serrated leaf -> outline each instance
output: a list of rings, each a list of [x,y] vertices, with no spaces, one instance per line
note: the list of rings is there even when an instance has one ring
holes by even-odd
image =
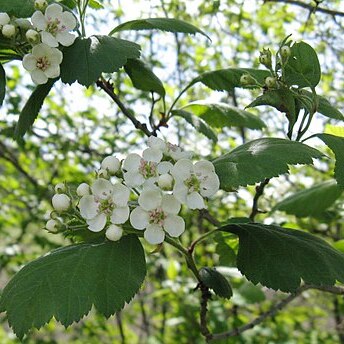
[[[77,81],[81,84],[87,87],[96,82],[102,73],[111,73],[116,72],[127,63],[128,59],[132,59],[139,58],[140,54],[140,46],[136,43],[112,37],[98,35],[87,38],[77,38],[72,46],[65,48],[63,52],[64,56],[61,66],[61,78],[63,82],[71,84]]]
[[[335,155],[336,160],[334,172],[335,179],[337,180],[338,185],[342,188],[344,188],[344,153],[343,155],[344,149],[344,138],[328,134],[316,134],[315,136],[319,137],[333,152]]]
[[[173,110],[172,112],[172,116],[176,116],[184,118],[187,122],[193,126],[198,132],[204,135],[215,143],[217,142],[217,135],[204,121],[199,118],[198,118],[191,113],[183,110]]]
[[[316,53],[312,47],[308,44],[304,42],[299,42],[294,44],[291,48],[291,54],[286,65],[284,69],[285,70],[284,77],[286,82],[289,86],[293,85],[297,85],[301,88],[306,87],[315,87],[319,83],[321,76],[321,71],[319,61]]]
[[[344,120],[344,115],[324,97],[317,95],[318,106],[317,111],[319,113],[329,118],[331,118],[339,120]],[[300,90],[301,94],[308,96],[310,98],[312,98],[312,93],[308,91],[304,90]]]
[[[194,34],[199,33],[206,37],[210,40],[209,36],[201,30],[195,26],[191,24],[181,20],[172,18],[148,18],[144,19],[141,19],[129,21],[121,24],[112,30],[109,34],[110,36],[117,32],[129,30],[133,30],[137,31],[144,30],[158,30],[171,32],[175,33],[179,33]]]
[[[134,87],[140,90],[148,92],[155,92],[161,96],[161,97],[165,97],[165,90],[163,85],[161,81],[153,72],[148,66],[147,64],[142,61],[138,59],[128,59],[128,60],[124,67],[126,72],[129,76],[132,82]]]
[[[244,298],[247,304],[259,303],[260,302],[264,301],[266,298],[264,293],[261,289],[261,288],[249,282],[245,282],[238,290],[239,294]]]
[[[15,130],[15,136],[16,140],[22,138],[25,134],[31,127],[37,117],[45,99],[49,93],[57,79],[49,79],[47,83],[42,85],[38,85],[29,98],[21,112]]]
[[[295,193],[278,203],[273,207],[272,211],[280,210],[298,217],[304,217],[311,216],[316,217],[322,213],[328,208],[339,198],[343,191],[338,186],[334,180],[330,180],[314,186],[300,191]]]
[[[270,76],[270,72],[264,70],[245,68],[230,68],[226,69],[223,69],[207,72],[200,75],[194,79],[190,82],[189,87],[199,82],[212,89],[218,91],[225,91],[232,92],[235,87],[243,87],[241,83],[240,84],[240,79],[243,74],[248,74],[255,78],[260,84],[264,84],[264,81],[266,77]],[[244,88],[258,88],[261,86],[257,85],[256,87],[252,86]]]
[[[213,163],[220,180],[221,188],[226,190],[242,186],[251,185],[262,181],[267,178],[275,177],[289,171],[288,165],[305,164],[313,164],[312,158],[321,158],[323,154],[317,150],[302,143],[278,138],[261,138],[249,142],[234,149],[230,152],[214,160]]]
[[[300,285],[302,279],[305,283],[319,286],[328,285],[334,285],[336,281],[344,282],[344,255],[336,250],[323,240],[306,232],[272,225],[253,224],[234,224],[221,227],[220,230],[233,233],[239,236],[239,249],[237,261],[238,268],[247,278],[255,284],[259,283],[270,288],[287,292],[295,292]]]
[[[0,0],[0,11],[8,13],[10,15],[14,16],[18,18],[25,18],[29,17],[33,14],[35,10],[34,5],[34,0]]]
[[[101,314],[107,317],[122,309],[125,303],[130,301],[137,292],[143,282],[146,272],[146,267],[143,249],[137,237],[132,235],[123,237],[119,242],[107,242],[99,244],[78,244],[58,249],[28,264],[14,276],[5,288],[0,300],[0,310],[7,312],[8,320],[16,335],[21,338],[33,327],[39,328],[49,321],[53,316],[65,326],[69,326],[73,322],[78,321],[89,312],[93,304]]]
[[[209,125],[216,128],[231,127],[243,127],[253,129],[261,129],[266,126],[264,122],[258,117],[254,115],[247,111],[241,110],[235,107],[233,107],[224,103],[211,103],[199,101],[188,104],[181,109],[186,109],[201,118]]]
[[[215,294],[221,297],[229,299],[231,298],[233,294],[232,289],[229,283],[225,277],[214,268],[212,268],[204,267],[200,269],[199,274],[204,285],[213,290]]]
[[[214,240],[216,243],[215,252],[219,257],[219,265],[222,266],[235,266],[236,258],[236,254],[235,250],[231,246],[223,235],[223,233],[217,233],[215,237],[214,235]],[[234,244],[233,242],[233,245],[236,249],[236,243]]]
[[[0,64],[0,107],[2,106],[4,98],[5,98],[6,90],[6,76],[5,71],[1,63]]]

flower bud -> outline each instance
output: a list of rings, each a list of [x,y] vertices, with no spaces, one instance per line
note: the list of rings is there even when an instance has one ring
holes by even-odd
[[[103,169],[100,169],[97,173],[98,178],[102,178],[106,179],[108,178],[108,174],[107,170]]]
[[[259,62],[269,69],[273,68],[272,67],[272,55],[270,50],[268,49],[264,49],[260,52],[259,61]]]
[[[1,12],[0,15],[0,28],[5,25],[8,24],[9,24],[10,20],[10,18],[8,14],[6,13]]]
[[[285,45],[280,48],[280,55],[282,59],[283,63],[284,62],[288,59],[291,54],[291,50],[289,46]]]
[[[15,20],[16,25],[20,28],[24,30],[28,30],[32,28],[33,27],[30,21],[26,19],[20,18],[19,18]]]
[[[114,156],[108,156],[104,158],[101,164],[101,169],[107,170],[110,174],[115,174],[120,168],[120,161]]]
[[[48,231],[52,232],[56,232],[59,226],[59,222],[53,219],[49,219],[51,220],[48,220],[45,227]]]
[[[26,39],[27,39],[29,43],[34,44],[32,45],[40,43],[40,35],[36,30],[30,29],[26,32]]]
[[[65,194],[55,194],[52,199],[52,205],[54,209],[58,212],[61,212],[67,210],[70,206],[71,202],[69,197]]]
[[[161,189],[166,190],[171,190],[173,186],[173,177],[169,174],[166,173],[159,176],[158,180],[158,184]]]
[[[10,24],[7,24],[3,26],[2,31],[2,35],[7,38],[11,38],[15,36],[16,32],[16,27],[14,25]]]
[[[272,77],[267,77],[265,80],[265,84],[269,89],[272,88],[276,87],[276,78]]]
[[[243,74],[240,79],[240,84],[244,86],[255,85],[257,84],[257,82],[251,75],[247,74]]]
[[[105,235],[107,239],[113,241],[117,241],[121,238],[123,234],[123,230],[122,227],[112,224],[111,224],[106,231]]]
[[[90,193],[90,188],[88,184],[87,183],[83,183],[81,184],[80,184],[76,190],[77,195],[81,197],[84,196],[89,195]]]
[[[35,0],[34,6],[37,10],[44,11],[48,5],[47,1],[45,0]]]
[[[56,184],[56,185],[54,189],[56,193],[61,193],[65,192],[66,188],[64,183],[60,183]]]

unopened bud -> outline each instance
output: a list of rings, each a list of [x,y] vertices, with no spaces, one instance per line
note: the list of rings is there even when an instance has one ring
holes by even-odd
[[[291,55],[291,51],[290,47],[285,45],[280,48],[280,54],[283,61],[286,61],[289,57]]]
[[[169,174],[163,174],[159,176],[158,180],[158,184],[161,189],[166,190],[171,190],[173,186],[173,177]]]
[[[120,168],[120,160],[113,156],[109,156],[104,158],[101,164],[101,169],[107,170],[110,174],[115,174]]]
[[[53,219],[51,219],[47,221],[46,225],[46,229],[51,232],[56,232],[59,226],[59,222]]]
[[[2,35],[7,38],[11,38],[15,36],[16,32],[16,27],[14,25],[10,24],[7,24],[2,27]]]
[[[263,49],[260,53],[259,62],[269,69],[273,68],[272,67],[272,55],[270,50],[268,49]]]
[[[66,188],[64,183],[60,183],[56,184],[56,185],[54,189],[56,193],[61,193],[65,192]]]
[[[47,1],[45,0],[35,0],[34,6],[37,10],[44,11],[48,5]]]
[[[276,78],[272,77],[267,77],[265,80],[265,85],[269,88],[274,88],[276,85]]]
[[[107,239],[113,241],[117,241],[121,238],[123,234],[123,230],[122,227],[112,224],[111,224],[106,231],[105,235]]]
[[[251,75],[247,74],[243,74],[240,79],[240,84],[244,86],[255,85],[257,84],[256,78],[255,80]]]
[[[100,169],[97,173],[98,178],[102,178],[106,179],[108,178],[108,174],[107,170],[103,169]]]
[[[52,205],[54,209],[58,212],[61,212],[67,210],[70,206],[70,202],[71,204],[70,198],[65,194],[55,194],[52,199]]]
[[[90,193],[90,188],[88,184],[87,183],[83,183],[81,184],[80,184],[76,190],[77,195],[81,197],[84,196],[89,195]]]
[[[8,14],[3,12],[1,12],[0,15],[0,28],[5,25],[8,24],[9,24],[10,20],[10,18]]]
[[[38,44],[40,41],[40,35],[36,30],[30,29],[26,32],[26,38],[28,41],[30,43],[34,45],[34,44]]]
[[[21,18],[19,18],[15,20],[16,25],[20,28],[24,30],[28,30],[32,28],[33,27],[29,20]]]

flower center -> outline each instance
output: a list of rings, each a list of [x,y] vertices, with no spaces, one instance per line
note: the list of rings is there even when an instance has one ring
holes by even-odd
[[[104,200],[99,200],[98,203],[99,201],[98,211],[99,213],[103,213],[107,215],[111,215],[113,211],[115,206],[112,200],[113,199],[106,199]]]
[[[142,174],[146,179],[157,176],[157,163],[149,161],[147,161],[143,159],[141,159],[139,169],[140,174]]]
[[[46,31],[52,34],[52,35],[56,35],[56,33],[60,31],[60,23],[61,23],[59,19],[57,18],[56,17],[53,21],[51,18],[49,18],[47,26]]]
[[[42,56],[42,57],[37,58],[36,67],[41,70],[44,71],[50,66],[50,63],[47,57],[46,56]]]
[[[201,183],[198,177],[194,174],[192,174],[189,178],[184,181],[185,186],[187,187],[190,192],[199,192],[200,190],[200,185]]]
[[[164,212],[161,208],[158,208],[151,211],[149,211],[149,222],[152,224],[156,224],[162,226],[166,217],[165,213]]]

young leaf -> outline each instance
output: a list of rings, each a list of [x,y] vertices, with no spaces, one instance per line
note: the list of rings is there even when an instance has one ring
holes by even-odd
[[[126,72],[129,76],[132,82],[134,87],[140,90],[150,92],[155,92],[161,96],[161,97],[165,97],[165,90],[163,85],[161,81],[146,64],[142,61],[138,59],[128,59],[127,63],[125,64],[124,68]]]
[[[304,217],[311,216],[316,217],[323,212],[328,208],[339,198],[343,191],[338,186],[334,180],[330,180],[314,186],[295,193],[278,203],[273,207],[272,211],[280,210],[298,217]]]
[[[202,120],[198,118],[191,113],[183,110],[173,110],[172,112],[172,116],[182,117],[183,118],[190,124],[200,133],[204,135],[215,143],[217,142],[217,134]]]
[[[216,128],[231,127],[243,127],[253,129],[261,129],[266,126],[264,122],[258,117],[254,115],[249,112],[230,106],[224,103],[210,103],[200,101],[191,103],[182,108],[190,111],[201,118],[209,125]]]
[[[278,138],[261,138],[249,142],[234,149],[230,152],[214,160],[213,163],[220,180],[221,188],[226,190],[242,186],[254,184],[268,178],[274,177],[289,171],[288,164],[312,164],[312,158],[322,158],[323,154],[317,150],[302,143]]]
[[[231,298],[233,294],[232,289],[229,283],[225,277],[214,268],[202,267],[199,272],[201,279],[204,284],[204,285],[213,290],[215,294],[219,296],[224,298],[229,299]]]
[[[342,188],[344,188],[344,153],[343,155],[344,149],[344,138],[328,134],[316,134],[315,136],[319,137],[333,152],[335,155],[336,160],[334,172],[334,175],[337,181],[338,185]]]
[[[110,36],[117,32],[129,30],[133,30],[137,31],[142,30],[159,30],[171,32],[178,33],[194,34],[199,33],[206,37],[210,40],[209,36],[204,33],[204,32],[193,25],[184,21],[176,19],[170,18],[148,18],[142,19],[129,21],[121,24],[112,30],[109,34]]]
[[[89,0],[88,6],[92,8],[97,10],[100,9],[104,8],[104,7],[99,1],[95,0]]]
[[[49,321],[53,316],[65,326],[69,326],[73,322],[78,321],[89,312],[93,304],[101,314],[107,317],[122,309],[125,303],[130,301],[137,292],[143,282],[146,272],[145,259],[143,249],[137,237],[132,235],[123,237],[119,242],[107,242],[99,244],[78,244],[58,249],[28,264],[14,276],[5,288],[0,300],[0,311],[6,311],[10,325],[20,339],[33,327],[39,328]]]
[[[0,107],[2,106],[4,98],[5,98],[6,90],[6,76],[5,71],[1,63],[0,64]]]
[[[306,232],[284,228],[278,226],[258,224],[253,223],[251,224],[233,224],[222,227],[219,230],[233,233],[239,236],[239,250],[237,260],[238,269],[251,281],[255,284],[259,283],[270,288],[287,292],[295,292],[300,285],[302,279],[305,283],[319,286],[326,285],[334,285],[336,281],[344,282],[344,255],[319,238]]]
[[[29,98],[21,112],[19,118],[18,122],[15,129],[15,136],[16,140],[22,138],[25,134],[31,127],[37,117],[45,99],[49,93],[57,79],[49,79],[47,83],[42,85],[38,85]]]
[[[304,42],[300,42],[294,44],[291,48],[291,54],[285,67],[285,72],[284,77],[286,82],[289,86],[293,85],[297,85],[301,88],[306,87],[315,87],[319,83],[321,76],[321,71],[319,61],[316,53],[311,46]]]
[[[212,89],[218,91],[225,91],[232,92],[235,87],[244,87],[240,82],[240,79],[243,74],[248,74],[257,80],[260,84],[264,84],[264,79],[270,75],[270,71],[256,69],[244,68],[228,68],[204,73],[200,75],[194,79],[190,82],[189,87],[199,82]],[[245,86],[245,88],[258,88],[261,86],[257,85],[255,86]]]
[[[63,82],[71,84],[77,81],[81,84],[87,87],[96,82],[102,73],[110,73],[118,71],[121,67],[125,65],[129,59],[139,58],[140,54],[140,46],[132,42],[116,38],[105,36],[92,36],[88,38],[77,38],[72,46],[66,48],[63,53],[64,57],[61,66],[61,78]]]
[[[18,18],[24,18],[31,17],[35,10],[34,5],[34,0],[0,0],[0,12],[5,12],[9,14]]]

